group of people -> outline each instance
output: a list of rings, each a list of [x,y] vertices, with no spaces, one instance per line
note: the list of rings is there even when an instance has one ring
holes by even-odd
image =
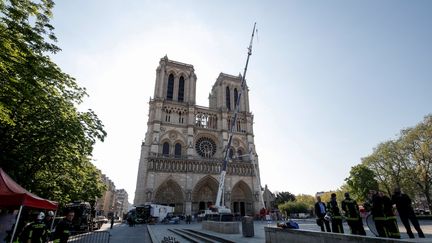
[[[67,212],[65,218],[56,225],[55,230],[51,232],[53,226],[54,218],[54,214],[52,211],[48,211],[46,214],[43,212],[39,212],[33,215],[34,219],[31,220],[22,227],[17,228],[21,228],[14,238],[14,243],[43,243],[47,242],[51,240],[55,243],[66,243],[70,235],[72,228],[72,221],[75,215],[73,211]],[[6,239],[8,243],[10,239]]]
[[[394,238],[400,238],[400,234],[395,213],[392,206],[395,204],[401,220],[405,227],[410,238],[415,238],[411,229],[409,221],[412,223],[420,238],[425,238],[424,234],[421,229],[418,221],[414,213],[409,196],[401,192],[400,188],[395,188],[394,192],[391,198],[378,191],[371,190],[368,195],[368,200],[364,205],[365,209],[371,213],[379,237]],[[332,192],[330,201],[326,204],[322,202],[320,196],[317,196],[317,201],[315,204],[315,213],[317,217],[317,223],[321,228],[322,232],[344,233],[342,222],[345,217],[352,234],[359,235],[366,235],[363,225],[363,222],[357,202],[351,198],[349,192],[344,193],[345,199],[341,201],[340,206],[337,201],[336,194]]]

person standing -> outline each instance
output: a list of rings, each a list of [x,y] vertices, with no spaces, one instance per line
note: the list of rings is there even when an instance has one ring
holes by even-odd
[[[113,227],[114,223],[114,216],[112,216],[111,219],[110,224],[111,222],[110,229],[114,228]]]
[[[54,217],[54,212],[52,211],[48,211],[44,220],[44,222],[48,230],[51,231],[51,227],[53,223]]]
[[[331,218],[331,222],[332,230],[333,233],[344,233],[344,231],[342,223],[342,216],[337,202],[336,195],[337,194],[333,193],[331,194],[331,198],[327,205],[327,209],[330,214]]]
[[[378,192],[374,190],[370,190],[369,196],[371,200],[371,212],[375,225],[379,237],[388,237],[388,234],[385,222],[386,218],[384,212],[384,203],[382,198]]]
[[[67,243],[68,240],[70,235],[71,235],[71,231],[73,228],[73,226],[72,221],[75,215],[74,211],[68,211],[65,218],[57,224],[54,234],[54,243]]]
[[[351,230],[351,234],[360,235],[366,235],[366,233],[363,227],[363,224],[358,205],[356,201],[350,198],[350,194],[347,192],[344,194],[345,198],[341,203],[341,207],[344,212],[345,212],[345,216],[348,224]]]
[[[316,197],[317,201],[315,204],[315,214],[317,218],[316,220],[317,224],[321,227],[321,231],[324,232],[327,230],[327,232],[331,232],[329,221],[324,219],[325,216],[327,212],[326,205],[321,201],[321,197],[319,196]],[[324,227],[325,224],[325,229]]]
[[[51,227],[53,226],[54,216],[54,212],[52,211],[48,211],[44,220],[43,221],[46,226],[48,233],[48,238],[49,240],[52,236],[52,229]]]
[[[381,197],[382,197],[383,203],[383,207],[385,218],[385,226],[387,230],[388,236],[390,238],[400,239],[400,234],[398,226],[396,217],[393,211],[393,204],[390,198],[382,193],[383,192],[379,192]]]
[[[401,193],[401,192],[400,188],[396,188],[394,189],[394,193],[392,196],[392,203],[395,204],[402,222],[404,225],[410,238],[415,238],[413,233],[411,229],[409,221],[411,221],[411,222],[416,230],[420,238],[425,238],[424,234],[420,227],[420,225],[415,215],[414,211],[412,207],[412,202],[410,198],[407,194]]]
[[[43,221],[45,217],[45,213],[41,212],[36,216],[36,220],[26,225],[21,233],[19,237],[19,241],[23,243],[43,243],[47,242],[48,238],[48,230],[44,222]]]

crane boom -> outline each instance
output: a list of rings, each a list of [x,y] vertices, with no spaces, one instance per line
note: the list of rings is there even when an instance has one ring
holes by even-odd
[[[236,123],[238,114],[240,109],[240,99],[242,94],[245,89],[246,84],[245,79],[246,81],[246,75],[249,59],[252,53],[252,45],[255,32],[256,24],[255,22],[254,25],[249,46],[248,49],[248,53],[246,62],[242,78],[241,87],[240,91],[238,93],[237,101],[235,105],[234,114],[232,118],[229,133],[228,143],[226,147],[222,167],[221,173],[219,179],[219,186],[215,205],[217,209],[221,209],[225,207],[223,198],[224,184],[227,166],[227,161],[228,163],[230,149],[233,135],[234,127]]]

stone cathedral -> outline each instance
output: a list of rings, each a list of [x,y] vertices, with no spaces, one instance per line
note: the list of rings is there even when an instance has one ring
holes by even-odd
[[[216,201],[218,182],[227,143],[231,120],[240,89],[242,77],[220,73],[215,82],[209,95],[209,107],[196,106],[196,85],[197,79],[192,65],[170,60],[166,56],[160,60],[156,73],[154,96],[149,103],[149,113],[145,138],[141,146],[141,153],[138,171],[134,205],[153,203],[175,206],[175,213],[194,214],[205,209]],[[249,98],[247,85],[240,101],[240,111],[235,125],[232,146],[229,150],[229,160],[225,182],[224,193],[225,205],[238,215],[255,215],[262,207],[260,201],[261,187],[259,183],[258,159],[255,150],[253,128],[253,116],[249,108]]]

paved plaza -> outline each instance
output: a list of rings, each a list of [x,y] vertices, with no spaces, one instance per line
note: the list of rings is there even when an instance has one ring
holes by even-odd
[[[203,230],[200,223],[193,223],[189,225],[185,224],[169,225],[148,225],[148,229],[150,234],[153,238],[154,242],[161,242],[165,236],[171,236],[175,238],[182,243],[190,241],[185,240],[179,236],[168,230],[177,228],[184,229],[193,229],[224,238],[235,242],[242,243],[261,243],[265,242],[265,238],[264,227],[270,226],[271,227],[277,227],[275,222],[268,223],[264,221],[254,221],[254,229],[255,237],[243,237],[240,224],[240,234],[224,234]],[[426,235],[427,239],[415,239],[411,241],[415,242],[432,242],[432,221],[420,221],[423,230]],[[321,229],[316,224],[314,219],[307,219],[305,220],[294,220],[299,224],[300,228],[306,230],[318,231]],[[402,238],[409,239],[405,229],[401,223],[399,226],[401,233]],[[348,225],[344,222],[344,230],[347,235],[350,231]],[[368,236],[373,236],[373,234],[365,227]]]
[[[265,238],[264,227],[268,226],[273,227],[277,227],[275,222],[268,223],[263,221],[254,221],[254,237],[243,237],[241,230],[239,234],[222,234],[203,230],[200,222],[194,222],[191,224],[185,224],[183,220],[180,224],[163,224],[147,225],[143,224],[132,227],[122,223],[115,224],[112,230],[109,229],[109,224],[105,224],[101,230],[110,230],[111,238],[110,242],[115,243],[122,243],[147,242],[160,243],[166,237],[173,237],[181,243],[190,242],[169,230],[171,229],[191,229],[217,236],[239,243],[261,243],[265,242]],[[421,226],[426,236],[425,240],[417,238],[413,239],[408,239],[405,229],[402,224],[399,224],[399,228],[403,239],[415,242],[432,242],[432,220],[420,220]],[[300,229],[306,230],[319,231],[319,227],[315,224],[315,219],[305,219],[303,220],[295,220],[299,223]],[[346,223],[344,223],[344,229],[347,235],[349,233],[349,229]],[[366,226],[365,228],[368,236],[373,236]],[[240,223],[240,230],[242,228]]]

